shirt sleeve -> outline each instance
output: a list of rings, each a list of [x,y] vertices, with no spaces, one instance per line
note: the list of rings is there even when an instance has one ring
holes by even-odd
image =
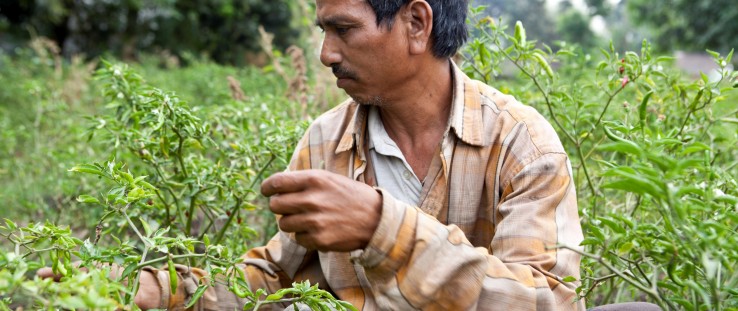
[[[494,238],[488,247],[473,247],[461,230],[454,225],[445,225],[419,209],[396,200],[389,194],[383,191],[384,200],[382,217],[376,232],[365,249],[352,259],[364,266],[380,309],[467,310],[570,310],[583,309],[583,301],[576,302],[575,285],[563,282],[563,278],[570,275],[579,277],[579,257],[576,253],[554,248],[561,241],[574,241],[578,246],[581,234],[577,211],[576,198],[567,157],[562,153],[550,153],[541,156],[527,164],[506,183],[501,202],[492,212],[500,216],[495,222]],[[567,230],[566,226],[574,226],[572,230]],[[556,232],[553,237],[549,232]]]

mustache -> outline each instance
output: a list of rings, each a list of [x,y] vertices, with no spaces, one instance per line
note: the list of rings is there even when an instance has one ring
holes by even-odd
[[[346,68],[341,66],[337,64],[335,64],[331,66],[331,67],[333,74],[339,79],[344,79],[346,78],[351,79],[356,79],[356,77],[355,73]]]

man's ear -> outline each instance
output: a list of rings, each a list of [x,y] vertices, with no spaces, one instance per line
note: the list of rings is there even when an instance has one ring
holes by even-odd
[[[409,47],[409,51],[411,55],[415,55],[424,53],[428,51],[431,44],[431,35],[433,27],[433,12],[428,2],[421,0],[412,0],[405,6],[403,16],[408,26],[408,32],[407,32]]]

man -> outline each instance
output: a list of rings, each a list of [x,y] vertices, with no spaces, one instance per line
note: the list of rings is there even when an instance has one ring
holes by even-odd
[[[251,286],[274,291],[295,281],[310,279],[362,310],[564,310],[583,309],[583,302],[576,302],[575,285],[562,281],[565,276],[579,277],[579,255],[555,247],[561,244],[577,246],[582,238],[568,157],[552,127],[534,110],[482,83],[467,78],[450,59],[466,40],[467,1],[423,0],[317,0],[317,24],[325,33],[320,59],[323,64],[332,68],[339,86],[352,98],[317,119],[298,145],[287,172],[277,174],[262,182],[262,194],[271,197],[270,209],[279,216],[280,231],[267,245],[248,252],[245,270]],[[192,281],[203,273],[195,268],[194,273],[183,271],[177,296],[169,295],[167,273],[153,271],[142,275],[142,293],[137,299],[141,306],[180,308],[192,290]],[[233,296],[221,290],[211,290],[199,303],[203,309],[231,309],[235,306]]]

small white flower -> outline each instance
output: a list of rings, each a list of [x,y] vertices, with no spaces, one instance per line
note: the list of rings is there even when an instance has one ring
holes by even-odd
[[[706,184],[705,182],[702,182],[696,186],[701,189],[705,189],[706,188]]]
[[[715,188],[714,190],[713,188],[713,193],[715,197],[720,197],[725,195],[725,194],[722,190]]]
[[[117,95],[118,100],[119,99],[123,99],[124,98],[124,94],[121,92],[120,91]]]

